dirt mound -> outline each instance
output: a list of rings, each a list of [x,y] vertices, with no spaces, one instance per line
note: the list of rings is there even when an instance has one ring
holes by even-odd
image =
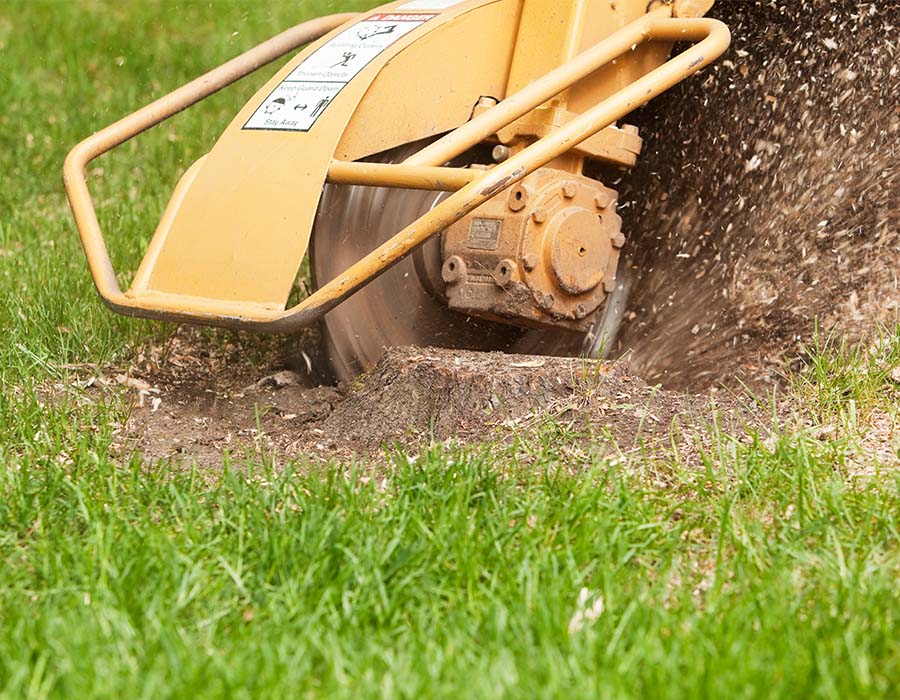
[[[449,438],[480,440],[494,427],[514,428],[546,419],[578,419],[582,427],[607,429],[626,450],[641,440],[667,435],[676,415],[691,411],[691,397],[655,390],[633,375],[623,363],[604,363],[577,359],[453,351],[438,349],[399,348],[388,351],[373,371],[361,379],[359,386],[348,393],[322,425],[326,432],[341,436],[355,446],[378,447],[386,438],[407,441],[410,436],[425,436],[439,441]]]
[[[621,363],[414,348],[398,348],[388,351],[374,370],[349,388],[315,387],[308,376],[288,370],[276,370],[249,384],[245,365],[230,373],[221,371],[218,360],[186,354],[190,344],[186,342],[174,363],[172,356],[159,368],[136,372],[131,381],[145,400],[136,403],[126,427],[122,451],[137,449],[149,460],[174,457],[209,466],[220,466],[224,451],[241,460],[244,454],[268,453],[279,462],[297,458],[366,455],[396,443],[415,449],[432,441],[456,440],[462,442],[509,438],[519,430],[552,420],[570,431],[580,431],[615,441],[618,449],[627,450],[658,441],[668,441],[678,423],[708,425],[713,419],[709,396],[688,396],[648,386]]]
[[[769,382],[786,361],[797,359],[816,329],[861,337],[879,322],[896,317],[900,293],[900,206],[897,140],[900,133],[898,54],[893,3],[820,0],[777,2],[770,0],[718,0],[712,13],[729,24],[735,37],[731,51],[701,77],[686,81],[633,117],[647,143],[638,167],[617,183],[632,254],[622,267],[632,290],[615,352],[628,352],[633,369],[646,380],[674,388],[701,388],[723,382]]]

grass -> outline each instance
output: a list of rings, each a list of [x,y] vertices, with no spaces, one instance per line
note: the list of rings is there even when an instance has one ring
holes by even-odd
[[[808,351],[809,360],[806,372],[794,377],[795,394],[805,397],[815,416],[822,421],[845,417],[849,408],[862,410],[866,415],[882,407],[891,405],[897,397],[897,390],[900,386],[900,338],[896,327],[892,329],[884,329],[872,339],[868,345],[850,344],[846,339],[823,336],[817,333]]]
[[[735,436],[713,431],[696,464],[666,450],[614,461],[596,439],[550,423],[504,446],[436,447],[415,457],[392,451],[373,464],[295,465],[279,471],[265,460],[225,466],[216,476],[118,456],[113,448],[125,411],[124,399],[90,397],[79,389],[73,363],[127,364],[147,341],[167,337],[172,328],[120,318],[104,311],[94,295],[62,192],[59,170],[67,148],[92,130],[306,16],[368,3],[306,2],[120,3],[7,0],[0,8],[0,296],[0,618],[0,698],[439,697],[478,698],[895,697],[900,686],[900,566],[896,437],[900,329],[892,328],[866,350],[820,341],[785,399],[798,415],[771,430],[752,426]],[[250,79],[97,163],[91,181],[119,268],[132,271],[180,170],[201,154],[260,82]]]
[[[381,478],[363,469],[226,471],[212,483],[164,465],[109,465],[99,443],[76,445],[65,459],[46,455],[28,464],[10,465],[0,478],[3,572],[0,576],[0,674],[7,697],[511,697],[891,697],[900,670],[896,626],[900,623],[897,472],[857,484],[847,476],[839,446],[800,436],[781,437],[771,446],[724,441],[705,469],[672,467],[666,488],[645,479],[639,464],[613,465],[592,454],[572,477],[554,439],[507,448],[434,449],[415,460],[396,453]],[[580,590],[588,589],[581,608],[603,607],[598,619],[577,624]]]

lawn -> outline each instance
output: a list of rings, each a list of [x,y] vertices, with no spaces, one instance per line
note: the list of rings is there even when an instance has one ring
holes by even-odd
[[[302,458],[281,469],[268,458],[226,460],[216,473],[122,454],[116,445],[130,407],[125,388],[100,394],[84,389],[82,367],[125,368],[147,343],[171,336],[174,327],[124,319],[104,310],[93,289],[61,186],[61,166],[67,150],[85,135],[286,27],[316,14],[372,6],[375,2],[327,1],[104,2],[85,0],[3,0],[0,11],[0,299],[0,654],[0,698],[377,698],[893,698],[900,692],[900,499],[896,423],[900,417],[900,327],[854,350],[836,339],[811,346],[808,366],[788,379],[776,419],[727,433],[709,423],[703,443],[687,457],[674,447],[615,457],[598,438],[551,420],[500,444],[438,445],[415,454],[395,448],[374,459],[323,465]],[[203,153],[262,80],[252,77],[91,165],[91,182],[119,269],[133,270],[181,169]]]

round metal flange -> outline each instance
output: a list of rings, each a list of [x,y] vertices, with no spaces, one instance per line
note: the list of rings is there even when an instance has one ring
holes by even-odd
[[[532,216],[524,223],[521,260],[524,280],[533,293],[535,301],[542,310],[561,318],[580,320],[590,316],[603,304],[615,275],[619,254],[615,242],[621,236],[621,220],[615,212],[607,209],[615,200],[615,193],[595,181],[566,173],[561,183],[560,173],[547,169],[530,176]]]
[[[600,218],[593,212],[582,208],[570,207],[559,213],[548,226],[548,238],[551,269],[561,288],[571,295],[579,295],[587,293],[596,288],[606,276],[610,260],[612,247],[609,238],[600,222]]]

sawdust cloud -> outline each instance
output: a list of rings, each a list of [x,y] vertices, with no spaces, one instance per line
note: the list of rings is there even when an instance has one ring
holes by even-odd
[[[799,363],[815,330],[862,338],[879,324],[898,317],[900,264],[897,145],[900,84],[896,38],[900,6],[895,2],[719,0],[712,13],[728,23],[735,37],[730,51],[713,67],[654,102],[632,118],[641,127],[646,146],[639,166],[617,184],[632,257],[624,262],[632,287],[615,353],[628,353],[633,369],[645,379],[671,388],[692,389],[737,381],[758,385],[774,380],[787,362]]]

